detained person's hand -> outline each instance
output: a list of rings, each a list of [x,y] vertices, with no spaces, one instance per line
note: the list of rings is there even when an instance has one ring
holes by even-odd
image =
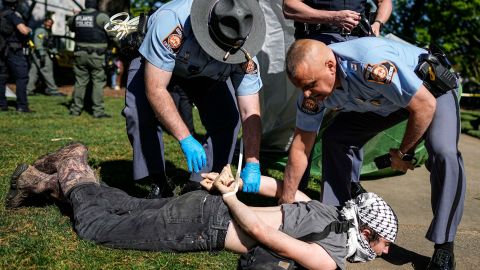
[[[235,179],[232,174],[231,169],[229,164],[227,164],[223,169],[221,173],[216,177],[213,183],[213,187],[221,193],[224,199],[225,198],[236,194],[239,188],[239,179]]]
[[[247,162],[246,165],[242,171],[240,176],[243,180],[243,187],[242,191],[245,192],[257,193],[259,191],[261,174],[260,169],[260,164],[258,163],[251,162]]]
[[[204,167],[205,167],[207,163],[207,159],[205,151],[202,145],[191,135],[179,141],[180,142],[181,148],[186,158],[189,172],[193,172],[197,173]]]

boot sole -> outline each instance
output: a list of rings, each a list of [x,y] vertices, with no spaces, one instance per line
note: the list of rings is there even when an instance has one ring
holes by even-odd
[[[20,205],[21,201],[17,202],[16,198],[21,198],[21,192],[19,192],[17,183],[18,179],[22,173],[28,169],[28,164],[22,163],[17,166],[12,175],[10,181],[10,188],[9,192],[7,196],[6,204],[6,208],[16,208]]]

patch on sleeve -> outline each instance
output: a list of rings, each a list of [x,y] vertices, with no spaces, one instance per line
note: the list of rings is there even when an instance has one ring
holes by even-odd
[[[242,70],[247,74],[256,74],[258,73],[258,69],[257,65],[254,60],[250,60],[241,64]]]
[[[320,112],[320,108],[318,104],[316,99],[314,98],[308,97],[310,98],[304,98],[300,109],[301,109],[301,111],[307,114],[312,115],[318,114]]]
[[[375,64],[367,64],[365,72],[365,79],[368,81],[383,84],[390,84],[392,80],[394,75],[397,70],[394,64],[390,62],[381,62],[383,63]]]
[[[173,53],[177,53],[183,43],[183,32],[181,27],[177,26],[162,42],[162,43],[169,51]]]
[[[36,36],[40,39],[43,39],[44,38],[44,34],[39,34]]]

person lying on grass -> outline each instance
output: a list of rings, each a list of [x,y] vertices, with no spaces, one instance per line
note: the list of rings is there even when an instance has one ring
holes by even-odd
[[[9,209],[20,207],[28,197],[37,194],[45,194],[70,204],[73,211],[73,227],[80,238],[113,248],[176,252],[228,250],[239,253],[245,253],[254,246],[261,245],[284,257],[292,259],[302,266],[309,269],[345,269],[345,259],[352,261],[368,261],[388,251],[390,243],[395,240],[398,227],[396,215],[385,201],[373,193],[363,193],[341,210],[310,199],[304,193],[296,192],[298,202],[271,207],[249,207],[237,199],[236,193],[243,183],[240,179],[235,180],[228,165],[221,172],[204,174],[203,187],[220,195],[211,194],[206,190],[193,191],[174,198],[150,199],[133,198],[123,191],[100,182],[87,162],[88,150],[84,145],[75,142],[37,160],[33,165],[20,164],[12,174],[11,185],[6,204]],[[346,232],[329,232],[327,236],[318,241],[306,242],[296,239],[313,232],[322,232],[330,223],[350,218],[354,226]],[[259,195],[272,196],[281,194],[282,183],[262,175]]]

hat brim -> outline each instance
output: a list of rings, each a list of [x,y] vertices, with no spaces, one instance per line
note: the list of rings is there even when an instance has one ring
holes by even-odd
[[[191,9],[190,20],[194,35],[203,50],[212,57],[220,62],[232,64],[242,63],[247,60],[244,53],[240,50],[233,52],[225,61],[223,59],[227,51],[215,43],[210,36],[208,21],[212,7],[218,0],[194,0]],[[247,52],[253,57],[260,51],[265,38],[266,26],[263,12],[257,0],[243,0],[249,7],[253,15],[253,25],[249,35],[242,47]]]

